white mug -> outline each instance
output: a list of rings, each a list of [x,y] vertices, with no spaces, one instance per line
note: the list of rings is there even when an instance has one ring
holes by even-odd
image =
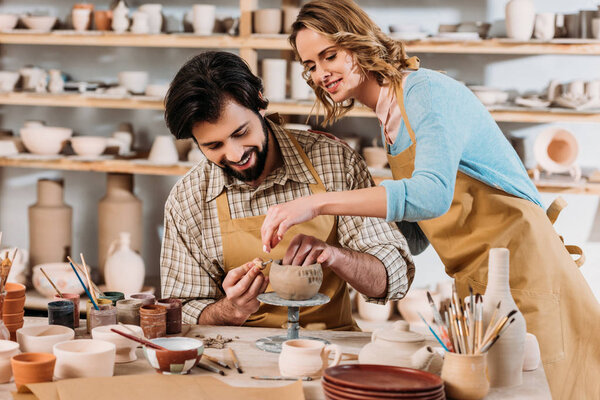
[[[215,19],[216,7],[213,5],[194,5],[192,11],[192,22],[194,33],[198,35],[212,35],[215,23]]]
[[[555,33],[555,27],[556,15],[553,13],[541,13],[536,15],[535,21],[534,36],[535,38],[543,40],[550,40],[554,37]]]
[[[264,96],[271,101],[284,100],[286,97],[286,77],[287,61],[283,59],[264,59],[262,62],[262,75],[264,90]]]
[[[279,357],[279,368],[282,376],[291,377],[308,377],[317,378],[321,377],[325,368],[338,365],[341,359],[342,353],[339,347],[333,344],[327,345],[323,342],[317,340],[299,339],[285,341],[282,345],[282,350]],[[334,360],[328,364],[328,356],[332,351],[335,353]]]
[[[310,95],[311,88],[303,77],[304,67],[300,62],[295,61],[291,63],[290,73],[291,89],[291,97],[296,100],[307,100]]]
[[[89,25],[91,13],[91,9],[81,9],[77,8],[72,10],[72,23],[75,30],[79,32],[86,31]]]
[[[112,138],[113,138],[119,142],[118,146],[119,148],[119,155],[123,155],[127,154],[131,151],[133,136],[131,132],[121,131],[117,131],[112,134]]]

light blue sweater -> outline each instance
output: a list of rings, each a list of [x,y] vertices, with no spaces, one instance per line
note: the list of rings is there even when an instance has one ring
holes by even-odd
[[[503,134],[488,111],[471,91],[462,84],[441,73],[425,69],[420,69],[407,77],[404,89],[404,102],[408,119],[415,133],[417,142],[415,168],[411,178],[399,180],[386,180],[380,184],[386,188],[388,221],[416,221],[438,217],[447,212],[453,199],[457,169],[478,180],[511,194],[531,201],[541,206],[540,196],[517,154]],[[410,146],[411,139],[403,121],[394,143],[390,148],[390,153],[395,156]]]

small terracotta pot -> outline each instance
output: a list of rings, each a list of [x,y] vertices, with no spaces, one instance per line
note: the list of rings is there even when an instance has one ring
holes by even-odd
[[[140,324],[143,330],[145,336],[149,339],[161,337],[166,335],[166,319],[167,311],[165,307],[158,305],[148,305],[140,308]]]
[[[487,352],[479,355],[459,354],[450,352],[446,352],[441,377],[444,381],[447,396],[451,398],[469,400],[476,400],[483,399],[489,391],[490,384],[486,374],[486,368]]]
[[[11,314],[3,314],[3,320],[6,325],[14,325],[23,322],[24,312],[25,311],[20,311],[22,312]]]
[[[95,29],[101,31],[107,31],[111,29],[112,19],[112,10],[99,10],[94,12],[94,19]]]
[[[25,300],[25,296],[18,298],[13,298],[5,299],[3,304],[2,309],[3,314],[14,314],[23,311]]]
[[[6,283],[5,287],[6,295],[6,299],[14,299],[18,298],[23,297],[25,296],[25,292],[26,288],[23,284],[8,282],[10,283]]]
[[[16,385],[18,390],[24,385],[29,383],[50,382],[52,381],[56,359],[55,355],[48,353],[25,353],[16,355],[11,358],[11,364]]]

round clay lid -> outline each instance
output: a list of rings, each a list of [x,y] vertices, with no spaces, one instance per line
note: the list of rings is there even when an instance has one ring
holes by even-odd
[[[375,334],[376,338],[380,338],[388,341],[401,342],[417,342],[424,341],[425,337],[419,333],[413,332],[407,330],[405,321],[398,321],[390,328],[382,328],[376,331]]]

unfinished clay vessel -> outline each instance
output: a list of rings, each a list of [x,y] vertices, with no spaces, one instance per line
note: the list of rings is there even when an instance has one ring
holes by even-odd
[[[269,280],[273,289],[282,299],[291,300],[307,300],[316,295],[322,283],[323,275],[321,265],[317,263],[307,266],[280,265],[274,262],[270,268]]]
[[[305,377],[320,378],[325,368],[338,365],[342,355],[339,347],[333,344],[327,345],[324,343],[316,340],[300,339],[286,341],[282,345],[282,350],[279,357],[279,368],[282,376],[293,377]],[[334,354],[333,360],[330,364],[328,359],[331,352],[335,353]]]
[[[474,400],[483,399],[489,391],[490,385],[486,376],[486,359],[487,353],[477,355],[461,354],[446,352],[441,375],[445,385],[446,394],[450,398],[469,400]]]

